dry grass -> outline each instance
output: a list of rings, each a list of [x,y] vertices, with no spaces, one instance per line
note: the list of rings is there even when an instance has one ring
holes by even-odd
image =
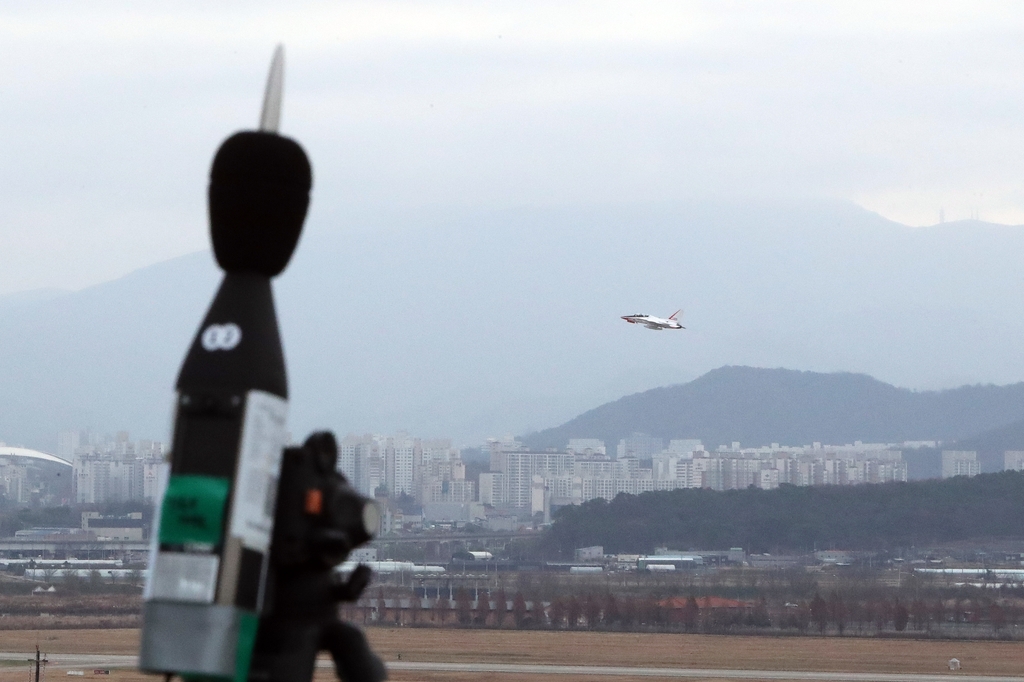
[[[796,637],[762,637],[617,633],[371,628],[367,631],[375,650],[387,660],[395,660],[400,652],[403,660],[462,662],[527,663],[666,667],[906,673],[947,673],[946,661],[955,656],[961,660],[964,670],[972,674],[1017,675],[1024,673],[1024,643],[1015,642]]]
[[[11,616],[0,618],[0,631],[9,630],[23,631],[60,630],[87,630],[96,629],[100,630],[138,628],[141,624],[141,616],[137,615],[119,616],[97,616],[59,615],[55,614],[47,616]],[[0,642],[7,634],[0,632]]]
[[[1024,642],[914,640],[795,637],[758,637],[657,634],[389,628],[370,628],[368,634],[374,648],[385,660],[421,661],[561,664],[669,667],[903,673],[945,673],[948,658],[959,657],[965,674],[1018,676],[1024,673]],[[137,652],[138,631],[129,629],[0,631],[0,650],[10,652],[33,652],[37,642],[46,653],[95,653],[132,654]],[[432,681],[480,679],[474,674],[394,672],[391,679]],[[27,662],[23,667],[0,667],[0,682],[29,682]],[[153,682],[157,678],[132,671],[112,671],[109,682]],[[501,674],[502,682],[532,682],[540,677]],[[333,680],[332,670],[318,670],[317,682]],[[558,676],[558,682],[573,682],[573,676]],[[62,671],[51,671],[51,682],[55,674],[66,680]]]
[[[142,611],[142,595],[132,594],[82,594],[60,595],[44,594],[42,595],[0,595],[0,613],[11,615],[37,615],[41,613],[51,613],[57,615],[138,615]]]
[[[17,631],[0,631],[0,652],[34,652],[37,645],[43,653],[77,653],[122,654],[134,655],[138,653],[139,633],[138,629],[62,629],[56,630],[37,629]]]

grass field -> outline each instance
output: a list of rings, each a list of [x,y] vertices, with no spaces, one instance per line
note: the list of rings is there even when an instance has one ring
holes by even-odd
[[[948,673],[946,662],[953,657],[961,659],[964,674],[1024,676],[1024,643],[1016,642],[794,637],[760,637],[659,634],[393,628],[371,628],[367,631],[374,648],[386,660],[421,661],[559,664],[744,669],[908,673]],[[92,653],[133,654],[137,652],[138,630],[87,630],[0,631],[0,652],[33,652],[37,642],[44,653]],[[401,672],[391,675],[395,680],[480,680],[481,675]],[[28,664],[0,667],[0,682],[29,682]],[[112,671],[110,682],[154,681],[158,679],[130,671]],[[499,675],[501,682],[537,682],[541,676]],[[64,670],[50,670],[47,682],[66,678]],[[334,679],[331,670],[321,670],[317,675],[318,682]],[[558,675],[557,682],[574,682],[574,677]]]

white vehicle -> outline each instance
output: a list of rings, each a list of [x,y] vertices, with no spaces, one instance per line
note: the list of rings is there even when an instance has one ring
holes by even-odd
[[[667,318],[661,318],[645,314],[641,314],[622,316],[622,319],[632,324],[642,324],[648,328],[653,330],[674,329],[686,329],[676,319],[677,315],[683,311],[680,309]]]

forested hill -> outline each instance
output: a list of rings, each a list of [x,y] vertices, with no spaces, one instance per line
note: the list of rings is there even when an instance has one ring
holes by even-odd
[[[859,549],[881,549],[990,538],[1024,538],[1024,474],[1015,471],[943,480],[851,486],[783,487],[770,491],[751,489],[720,492],[698,489],[646,493],[638,496],[620,495],[609,503],[599,498],[577,507],[561,508],[541,541],[543,551],[550,556],[571,557],[575,548],[601,544],[610,553],[646,553],[661,545],[677,549],[723,549],[742,546],[749,552],[804,552],[815,548]]]
[[[738,440],[743,446],[761,446],[775,442],[793,446],[813,443],[900,442],[907,440],[959,440],[1024,419],[1024,382],[1005,386],[979,385],[939,391],[914,391],[898,388],[862,374],[842,373],[829,374],[791,370],[728,366],[710,372],[689,383],[659,388],[621,398],[586,412],[563,425],[526,436],[523,440],[533,447],[565,447],[570,438],[601,438],[613,453],[618,441],[636,431],[663,438],[700,438],[709,449]]]

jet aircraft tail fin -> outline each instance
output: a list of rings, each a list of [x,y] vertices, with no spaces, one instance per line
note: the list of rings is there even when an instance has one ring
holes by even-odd
[[[682,309],[679,309],[668,318],[668,319],[673,320],[677,320],[677,316],[681,311],[682,313]]]

